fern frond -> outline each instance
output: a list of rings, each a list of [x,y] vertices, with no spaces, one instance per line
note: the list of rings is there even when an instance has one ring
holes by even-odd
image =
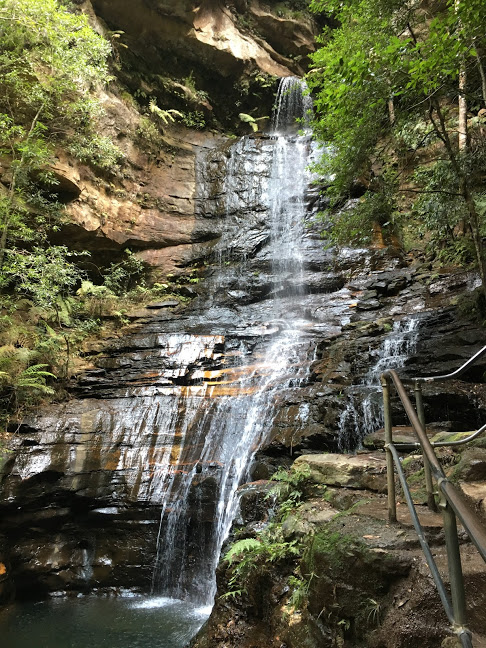
[[[183,118],[184,116],[182,113],[174,109],[162,109],[157,106],[155,100],[151,99],[149,103],[149,110],[153,113],[158,117],[167,125],[169,121],[174,123],[176,117]]]
[[[56,376],[52,373],[44,370],[43,368],[49,366],[46,364],[35,364],[37,365],[32,365],[25,369],[20,375],[20,377],[33,377],[31,378],[38,377],[51,377],[56,378]]]
[[[251,552],[261,548],[261,542],[253,538],[246,538],[234,543],[227,553],[224,555],[224,560],[230,564],[232,564],[236,558],[242,554]]]

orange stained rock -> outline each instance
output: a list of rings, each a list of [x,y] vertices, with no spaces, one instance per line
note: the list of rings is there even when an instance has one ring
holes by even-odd
[[[203,466],[208,465],[212,465],[221,467],[225,465],[221,462],[210,459],[202,461],[195,459],[196,460],[178,462],[178,463],[172,465],[176,465],[180,467],[191,467],[197,464]],[[177,470],[171,470],[171,473],[177,472]]]
[[[187,398],[192,397],[208,398],[210,399],[221,396],[242,396],[251,395],[258,392],[259,388],[256,386],[247,385],[249,386],[231,386],[231,381],[220,382],[219,380],[213,383],[204,383],[203,385],[187,386],[181,386],[180,391],[181,395]]]
[[[256,394],[259,390],[259,386],[249,386],[243,387],[233,386],[234,387],[221,385],[221,383],[217,383],[213,386],[211,386],[207,397],[214,398],[224,396],[246,396]]]
[[[170,455],[170,463],[173,464],[178,464],[182,449],[181,445],[176,445],[172,447]]]
[[[7,571],[6,567],[4,563],[0,562],[0,575],[2,575],[6,574]]]
[[[204,379],[215,379],[221,377],[234,376],[234,377],[251,375],[254,370],[254,365],[244,365],[246,366],[232,367],[227,367],[222,369],[214,370],[207,370],[203,372]]]
[[[376,248],[381,249],[386,247],[381,226],[375,221],[373,224],[372,247]]]
[[[103,463],[102,469],[108,471],[110,471],[115,472],[117,469],[119,465],[120,454],[120,450],[113,455],[109,456]]]

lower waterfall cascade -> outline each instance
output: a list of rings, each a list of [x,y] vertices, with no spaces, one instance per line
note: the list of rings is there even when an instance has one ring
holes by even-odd
[[[383,427],[384,423],[380,381],[381,374],[388,369],[398,369],[403,367],[407,360],[415,351],[419,339],[421,322],[423,318],[415,316],[395,321],[392,329],[385,337],[381,345],[375,352],[375,361],[362,380],[362,384],[354,387],[348,393],[348,403],[341,413],[339,421],[338,450],[342,452],[353,450],[358,447],[366,436]]]
[[[302,80],[293,77],[282,80],[272,131],[202,150],[197,162],[197,201],[201,219],[219,217],[223,225],[200,293],[180,315],[163,308],[125,337],[115,338],[95,360],[95,369],[79,377],[73,388],[73,400],[31,416],[22,428],[22,451],[12,460],[4,485],[5,519],[20,549],[25,541],[7,502],[18,502],[30,510],[50,496],[56,503],[49,518],[39,526],[46,535],[45,557],[34,563],[46,590],[62,592],[66,586],[87,591],[115,583],[144,582],[153,595],[188,601],[198,608],[212,605],[216,589],[215,572],[222,546],[238,508],[239,485],[254,479],[255,456],[261,445],[277,437],[289,439],[290,448],[302,432],[311,429],[311,409],[304,396],[315,360],[315,337],[336,334],[349,319],[350,290],[344,289],[342,276],[332,270],[332,251],[323,250],[318,229],[305,226],[311,222],[317,198],[307,166],[314,149],[308,133],[298,134],[295,122],[311,108]],[[51,564],[63,565],[51,576]]]

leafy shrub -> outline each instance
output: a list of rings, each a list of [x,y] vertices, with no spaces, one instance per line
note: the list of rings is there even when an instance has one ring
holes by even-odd
[[[137,285],[145,285],[144,277],[146,270],[146,264],[136,256],[129,250],[129,249],[125,249],[125,257],[122,261],[110,264],[109,268],[104,274],[104,286],[115,294],[119,295],[126,293]]]
[[[83,135],[75,137],[69,142],[68,147],[69,152],[81,161],[104,170],[112,172],[116,172],[124,157],[122,152],[112,141],[109,137],[96,135],[91,133],[88,135]]]
[[[189,128],[193,128],[197,130],[201,130],[205,128],[206,124],[204,114],[200,111],[194,111],[192,112],[183,113],[182,122]]]
[[[18,294],[30,297],[38,305],[58,309],[58,297],[65,295],[70,292],[81,279],[83,273],[75,264],[70,262],[69,258],[76,256],[76,253],[69,252],[66,246],[50,246],[46,248],[35,246],[30,250],[23,250],[12,248],[6,251],[8,261],[0,275],[0,288],[12,287]]]

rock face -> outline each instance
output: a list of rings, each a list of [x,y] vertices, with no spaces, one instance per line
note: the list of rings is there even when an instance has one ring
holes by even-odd
[[[206,261],[205,281],[195,285],[192,303],[182,311],[178,304],[152,304],[140,314],[137,329],[92,354],[92,368],[71,386],[71,400],[27,418],[17,432],[2,473],[1,524],[6,550],[0,558],[20,594],[128,587],[148,591],[152,582],[162,499],[169,510],[177,510],[181,485],[192,524],[176,523],[181,553],[175,564],[193,564],[215,516],[223,463],[232,459],[218,457],[219,440],[208,442],[212,449],[201,457],[201,447],[220,426],[211,425],[232,401],[242,409],[225,410],[230,429],[250,408],[263,422],[267,447],[257,455],[250,479],[267,479],[279,464],[288,465],[296,455],[326,482],[352,488],[383,489],[382,461],[359,456],[340,471],[337,454],[319,458],[308,453],[357,445],[367,428],[370,412],[378,428],[376,373],[391,362],[406,373],[445,373],[475,351],[484,340],[484,332],[460,320],[448,301],[468,285],[469,276],[455,278],[438,311],[436,292],[422,279],[424,271],[393,251],[344,251],[337,258],[323,248],[313,216],[318,203],[314,189],[304,191],[303,262],[297,272],[295,262],[279,267],[287,254],[282,247],[278,264],[270,250],[273,235],[267,198],[278,139],[252,136],[234,144],[211,139],[209,145],[180,152],[197,181],[186,215],[202,238],[175,246]],[[474,427],[485,412],[482,386],[454,382],[425,389],[427,419],[443,422],[446,429]],[[154,232],[134,223],[142,254],[174,263],[173,247],[153,248]],[[66,178],[66,191],[82,185],[81,172],[69,171],[69,162],[59,162],[58,173]],[[285,337],[289,313],[299,322],[299,336],[288,346],[271,346]],[[265,382],[271,367],[288,354],[288,364],[274,386]],[[145,188],[172,193],[167,175],[160,175],[160,186],[147,179]],[[98,236],[113,245],[125,232],[111,228],[109,237]],[[378,302],[376,307],[357,310],[358,303]],[[171,167],[161,164],[154,173],[169,174]],[[265,397],[254,406],[249,398],[261,392]],[[156,220],[141,208],[145,224]],[[323,520],[334,515],[328,509],[319,513]],[[404,423],[394,405],[395,424]],[[299,524],[292,523],[285,533],[294,533]],[[180,231],[168,233],[174,243]],[[106,208],[118,210],[119,200]],[[183,487],[190,472],[194,478]],[[448,400],[447,420],[443,405]]]
[[[117,97],[108,93],[105,97],[105,111],[104,123],[107,132],[117,139],[124,154],[123,171],[111,178],[102,179],[86,166],[75,162],[60,151],[54,170],[60,182],[60,187],[66,196],[66,221],[57,236],[60,242],[68,240],[72,248],[90,250],[95,260],[117,259],[121,251],[129,247],[153,268],[155,276],[165,276],[170,273],[179,273],[195,259],[204,255],[220,234],[219,225],[199,216],[196,206],[197,159],[206,149],[218,145],[218,137],[197,135],[190,138],[185,128],[175,129],[170,139],[171,145],[159,151],[155,160],[133,143],[141,116]],[[184,136],[192,141],[185,141]]]
[[[209,99],[204,111],[212,113],[213,106],[217,118],[223,121],[231,114],[236,115],[246,109],[241,103],[247,84],[264,91],[264,79],[256,80],[257,75],[276,77],[304,74],[306,56],[315,49],[316,24],[302,13],[294,17],[291,11],[278,15],[271,5],[253,0],[247,3],[224,3],[218,0],[205,0],[201,2],[166,0],[141,0],[131,1],[95,0],[92,4],[95,11],[112,29],[123,30],[123,39],[132,60],[145,61],[140,71],[162,101],[177,101],[177,92],[181,95],[181,87],[196,86],[199,93],[204,92]],[[167,81],[180,78],[179,88]],[[233,98],[238,98],[239,102],[235,108]],[[304,59],[301,66],[294,59]],[[191,83],[183,81],[191,76]]]
[[[373,490],[381,492],[386,491],[386,463],[383,455],[359,455],[351,457],[335,454],[318,454],[314,455],[303,455],[297,458],[293,465],[300,467],[307,467],[315,482],[334,486]]]

